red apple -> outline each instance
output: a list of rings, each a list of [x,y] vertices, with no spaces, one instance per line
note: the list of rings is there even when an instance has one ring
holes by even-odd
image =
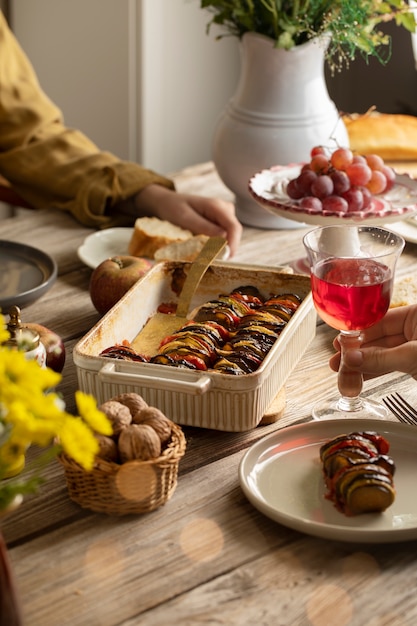
[[[92,302],[97,311],[102,315],[112,308],[129,289],[142,277],[146,274],[153,265],[150,260],[142,257],[126,256],[121,255],[112,257],[101,262],[93,271],[90,281],[90,285],[89,289]]]
[[[46,352],[46,366],[59,373],[62,372],[65,362],[66,356],[65,347],[62,338],[57,333],[42,325],[35,323],[28,323],[24,322],[22,326],[38,333],[42,344],[44,345]]]

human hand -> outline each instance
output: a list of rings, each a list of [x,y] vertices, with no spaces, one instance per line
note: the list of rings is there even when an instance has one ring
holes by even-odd
[[[135,196],[135,205],[140,215],[152,215],[161,219],[169,221],[196,234],[204,234],[210,236],[221,236],[226,238],[230,249],[231,257],[236,253],[242,233],[242,227],[235,214],[235,209],[232,203],[219,199],[176,192],[171,189],[158,185],[151,184]]]
[[[362,333],[363,341],[360,349],[347,350],[344,357],[344,363],[353,370],[363,373],[365,380],[394,371],[399,371],[409,374],[417,380],[417,305],[411,305],[390,309],[382,320]],[[340,363],[340,345],[337,337],[333,343],[337,353],[330,358],[329,365],[333,371],[338,371]]]

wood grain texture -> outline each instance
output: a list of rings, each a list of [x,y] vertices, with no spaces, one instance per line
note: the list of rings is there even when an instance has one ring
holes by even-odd
[[[315,338],[281,390],[270,413],[279,417],[246,433],[230,433],[186,427],[187,451],[181,462],[177,489],[169,502],[152,513],[119,519],[86,511],[69,500],[62,467],[56,461],[46,468],[45,482],[39,494],[26,499],[21,507],[1,522],[20,593],[27,626],[135,626],[139,624],[161,626],[175,622],[184,626],[208,625],[327,626],[336,623],[340,626],[411,626],[417,623],[417,601],[415,591],[417,554],[414,543],[374,545],[344,543],[313,538],[277,524],[260,514],[246,499],[239,485],[238,466],[246,450],[255,442],[276,430],[309,420],[314,402],[336,391],[336,376],[327,366],[336,332],[320,323]],[[16,217],[0,221],[0,238],[34,244],[49,252],[59,263],[59,276],[55,285],[45,296],[22,311],[23,320],[40,322],[62,335],[66,344],[67,360],[59,388],[70,411],[74,411],[74,394],[78,381],[71,354],[77,341],[100,319],[87,293],[91,271],[78,260],[77,248],[90,232],[65,214],[51,211],[21,211]],[[303,255],[302,236],[309,228],[269,232],[245,227],[241,246],[233,261],[257,264],[284,265]],[[190,168],[176,175],[178,189],[231,198],[209,163]],[[417,383],[404,374],[394,373],[365,383],[364,394],[379,397],[395,388],[417,404]],[[408,243],[397,267],[399,277],[417,269],[417,247]]]

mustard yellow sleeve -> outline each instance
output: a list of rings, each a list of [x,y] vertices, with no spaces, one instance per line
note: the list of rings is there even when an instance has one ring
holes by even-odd
[[[172,181],[133,162],[122,161],[111,153],[103,152],[81,132],[65,127],[61,112],[41,89],[33,68],[0,12],[0,172],[20,195],[36,208],[51,207],[69,212],[85,226],[100,227],[132,222],[135,218],[107,216],[104,211],[119,201],[130,197],[151,183],[160,184],[174,189]]]

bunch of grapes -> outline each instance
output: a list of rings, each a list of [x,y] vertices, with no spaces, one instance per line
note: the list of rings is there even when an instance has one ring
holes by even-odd
[[[338,148],[327,157],[325,147],[317,146],[311,150],[311,160],[303,166],[298,177],[289,181],[286,190],[290,198],[298,200],[301,208],[319,212],[326,211],[338,213],[365,211],[370,208],[373,196],[387,192],[393,187],[395,180],[395,173],[393,169],[385,164],[383,159],[377,155],[357,155],[347,148]]]

